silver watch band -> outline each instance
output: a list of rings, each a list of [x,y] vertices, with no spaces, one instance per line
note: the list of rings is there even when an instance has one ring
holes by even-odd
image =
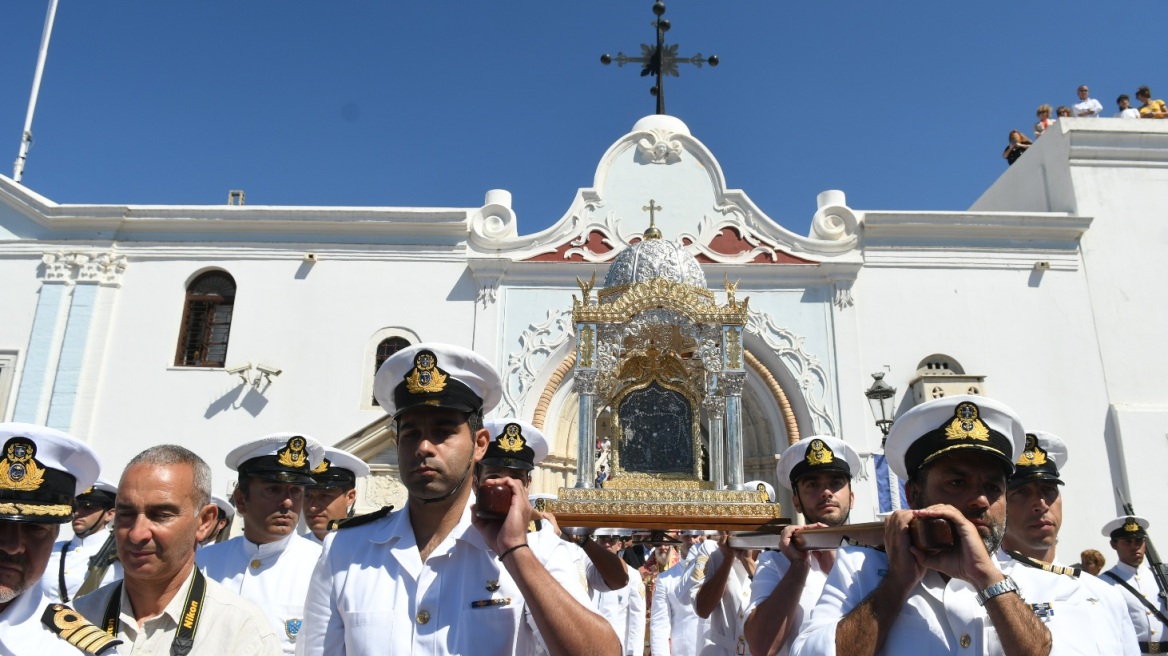
[[[1003,580],[996,583],[981,591],[977,594],[977,598],[979,605],[983,606],[991,599],[997,596],[1010,592],[1018,592],[1018,586],[1011,577],[1007,575]]]

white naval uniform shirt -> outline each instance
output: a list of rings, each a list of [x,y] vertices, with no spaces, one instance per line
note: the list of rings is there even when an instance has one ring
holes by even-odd
[[[1168,640],[1164,624],[1153,615],[1138,599],[1108,576],[1102,574],[1099,578],[1104,582],[1114,586],[1120,593],[1126,605],[1128,613],[1138,637],[1139,642],[1160,642]],[[1159,596],[1159,589],[1150,568],[1145,564],[1137,569],[1120,562],[1107,571],[1116,575],[1137,590],[1164,614],[1168,617],[1168,608],[1165,604],[1165,600]]]
[[[768,599],[789,571],[791,563],[785,555],[778,551],[765,551],[759,557],[754,578],[751,584],[751,597],[745,613],[748,619],[756,607]],[[823,571],[817,558],[809,556],[810,568],[795,612],[793,625],[777,656],[787,656],[790,652],[790,647],[804,622],[817,602],[826,582],[828,573]]]
[[[50,603],[59,603],[49,599],[44,588],[38,583],[11,601],[6,609],[0,613],[0,656],[79,656],[82,652],[42,624],[41,617]],[[119,653],[127,653],[116,648],[107,652],[102,656],[115,656]],[[99,619],[90,621],[95,624],[101,620]],[[125,649],[124,645],[119,648]]]
[[[321,553],[321,546],[294,533],[280,541],[259,545],[251,542],[242,535],[224,542],[201,549],[196,552],[196,563],[208,579],[216,581],[255,604],[265,611],[281,641],[284,653],[290,655],[294,653],[297,637],[305,617],[304,605],[312,572]]]
[[[393,654],[474,654],[534,654],[538,638],[530,622],[524,621],[525,604],[514,580],[471,522],[469,501],[458,523],[423,563],[409,517],[409,500],[403,509],[364,525],[340,529],[326,537],[324,551],[313,574],[305,610],[305,623],[297,648],[302,656],[345,656]],[[549,572],[581,605],[588,606],[588,599],[580,583],[578,570],[568,549],[552,549],[543,564]],[[546,556],[532,549],[538,559]]]
[[[724,593],[708,619],[704,632],[694,636],[700,646],[698,653],[702,656],[737,655],[750,655],[744,634],[745,610],[751,596],[751,580],[744,566],[736,558],[729,575]],[[703,583],[720,566],[723,556],[716,540],[708,540],[693,548],[698,550],[697,556],[687,564],[680,587],[680,594],[694,604]]]
[[[282,652],[281,643],[264,612],[257,606],[212,580],[207,581],[193,646],[188,656],[279,656]],[[120,586],[119,627],[117,638],[125,642],[121,649],[135,656],[168,656],[185,608],[188,593],[195,577],[193,568],[186,581],[160,615],[146,620],[139,626],[133,615],[131,603],[124,585]],[[116,585],[107,585],[77,600],[76,611],[100,626]]]
[[[62,550],[68,545],[65,558],[65,567],[64,576],[70,603],[74,598],[87,577],[90,558],[100,550],[110,534],[110,530],[105,528],[83,539],[74,536],[69,540],[58,540],[53,547],[53,551],[42,577],[43,586],[49,598],[55,602],[61,602],[59,581]],[[122,568],[120,562],[115,561],[107,570],[101,582],[103,585],[122,579]]]
[[[935,570],[929,570],[908,597],[879,654],[926,656],[937,654],[1004,654],[997,632],[983,607],[976,600],[977,591],[967,582],[957,579],[947,580]],[[792,646],[793,656],[831,655],[836,653],[835,637],[838,622],[872,593],[888,573],[888,559],[885,553],[876,549],[845,544],[839,548],[835,564],[827,579],[821,597]],[[1015,579],[1021,596],[1031,607],[1041,609],[1045,603],[1053,613],[1037,610],[1053,636],[1051,655],[1074,654],[1097,656],[1101,653],[1093,635],[1099,628],[1091,615],[1101,612],[1090,600],[1090,592],[1073,578],[1017,564],[1012,561],[1003,572]],[[996,556],[992,561],[1001,568],[1003,562]]]
[[[625,563],[629,579],[625,587],[615,590],[594,589],[591,594],[597,612],[612,626],[621,643],[623,653],[627,655],[635,654],[639,656],[643,654],[646,612],[645,594],[643,581],[638,570]]]
[[[688,596],[680,596],[681,584],[689,558],[676,564],[657,576],[651,606],[650,637],[651,655],[656,656],[697,656],[701,642],[694,636],[704,637],[710,620],[698,616]],[[690,552],[693,556],[698,550],[696,546]]]

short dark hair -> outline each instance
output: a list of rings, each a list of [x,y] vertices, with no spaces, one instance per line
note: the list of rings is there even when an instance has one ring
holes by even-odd
[[[1146,97],[1150,99],[1151,95],[1150,87],[1146,85],[1138,87],[1136,94],[1137,98],[1142,97]]]
[[[1124,101],[1129,101],[1130,103],[1130,97],[1126,94],[1122,94],[1120,95],[1119,95],[1116,101],[1118,103]]]

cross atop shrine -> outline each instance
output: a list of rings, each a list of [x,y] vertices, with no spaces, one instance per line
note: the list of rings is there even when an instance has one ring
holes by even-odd
[[[650,90],[651,95],[656,96],[656,114],[663,115],[665,111],[663,76],[668,75],[679,77],[678,64],[689,63],[700,69],[703,63],[708,63],[711,67],[719,65],[719,58],[714,54],[704,60],[700,52],[689,58],[681,58],[677,56],[678,44],[664,44],[664,33],[671,28],[670,20],[662,18],[666,8],[664,2],[657,0],[653,6],[653,11],[657,18],[652,24],[656,30],[656,45],[641,44],[641,57],[630,57],[621,52],[615,57],[618,68],[628,63],[642,63],[641,77],[652,75],[656,78],[655,84]],[[615,59],[607,53],[601,56],[601,63],[608,66]]]
[[[655,226],[655,212],[665,209],[663,207],[655,205],[654,199],[650,199],[649,205],[642,207],[642,210],[650,212],[650,225],[644,234],[644,239],[660,239],[662,235],[661,231]]]

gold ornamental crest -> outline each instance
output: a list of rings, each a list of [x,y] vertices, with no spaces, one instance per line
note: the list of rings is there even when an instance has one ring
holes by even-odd
[[[1126,522],[1123,527],[1123,531],[1130,533],[1136,533],[1140,531],[1140,527],[1138,523],[1132,518],[1128,518]]]
[[[311,474],[324,474],[329,470],[331,466],[331,462],[327,459],[323,459],[320,465],[311,471]]]
[[[956,407],[953,420],[946,426],[945,431],[948,440],[965,440],[970,439],[978,441],[989,441],[989,429],[979,417],[979,408],[973,402],[963,402]]]
[[[525,441],[521,433],[521,427],[515,423],[508,423],[505,428],[503,434],[498,437],[497,442],[501,450],[509,452],[518,452],[522,450],[525,445]]]
[[[36,445],[30,439],[23,437],[16,437],[9,440],[5,447],[5,457],[0,462],[0,489],[20,491],[36,491],[44,484],[44,469],[35,461]]]
[[[420,351],[415,358],[415,367],[405,378],[407,385],[407,391],[411,394],[436,393],[443,391],[446,387],[447,375],[442,373],[437,367],[436,355],[429,351]]]
[[[834,459],[834,455],[830,448],[821,439],[814,439],[808,446],[806,454],[806,461],[809,465],[816,466],[826,465],[832,463]]]
[[[288,440],[287,445],[283,448],[277,451],[278,458],[276,463],[282,466],[292,468],[305,468],[308,464],[307,454],[305,450],[306,442],[304,438],[299,436],[294,436]]]
[[[1038,446],[1036,436],[1032,434],[1027,434],[1024,452],[1016,464],[1019,466],[1040,466],[1047,464],[1047,453]]]

